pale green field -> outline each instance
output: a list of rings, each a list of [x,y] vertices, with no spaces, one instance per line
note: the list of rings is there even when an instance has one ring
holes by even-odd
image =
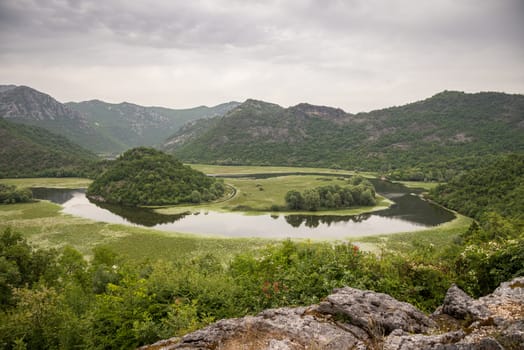
[[[229,258],[235,254],[257,248],[270,242],[262,239],[241,239],[219,238],[173,233],[169,233],[143,228],[97,222],[60,213],[61,206],[45,201],[31,203],[0,205],[0,232],[9,226],[19,232],[35,246],[47,248],[59,248],[66,245],[71,245],[88,257],[92,254],[92,250],[95,246],[102,245],[107,246],[126,257],[134,260],[153,259],[174,260],[187,259],[206,254],[212,254],[226,262]]]
[[[207,174],[218,175],[238,175],[247,174],[270,173],[324,173],[329,174],[352,175],[358,174],[365,177],[372,178],[376,177],[376,173],[366,172],[359,172],[344,170],[340,170],[325,168],[294,167],[257,166],[224,166],[216,165],[194,164],[187,164],[191,167]]]
[[[18,178],[14,179],[0,179],[0,183],[3,183],[17,186],[18,187],[35,187],[58,188],[66,188],[70,189],[87,188],[92,181],[93,180],[82,178]]]
[[[435,182],[429,182],[409,181],[392,181],[395,183],[399,183],[409,188],[419,188],[428,191],[443,183]]]

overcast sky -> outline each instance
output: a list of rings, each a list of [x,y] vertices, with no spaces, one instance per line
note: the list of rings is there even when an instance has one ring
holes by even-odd
[[[445,89],[470,92],[489,91],[524,93],[524,0],[177,0],[102,0],[0,0],[0,84],[28,85],[51,95],[62,102],[99,99],[115,103],[125,101],[141,104],[180,108],[256,98],[288,106],[302,102],[339,107],[352,113],[408,103],[429,97]]]

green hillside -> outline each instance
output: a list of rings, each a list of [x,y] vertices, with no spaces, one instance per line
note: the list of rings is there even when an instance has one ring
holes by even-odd
[[[122,150],[138,146],[152,146],[161,144],[164,140],[175,132],[186,123],[203,118],[208,118],[223,115],[240,103],[233,102],[226,103],[211,107],[202,106],[188,109],[172,109],[160,107],[146,107],[126,102],[118,104],[112,104],[97,100],[76,103],[67,103],[66,105],[91,123],[97,131],[115,143],[120,145]]]
[[[480,159],[501,153],[524,151],[524,96],[490,92],[473,94],[445,91],[425,100],[403,106],[374,111],[368,113],[350,114],[339,109],[301,104],[286,109],[274,104],[252,100],[247,101],[224,116],[184,128],[174,135],[164,144],[164,148],[184,161],[223,164],[275,165],[329,167],[380,171],[389,174],[392,178],[445,180],[451,178],[457,171],[478,165]]]
[[[46,176],[67,176],[78,173],[79,169],[96,160],[95,155],[70,141],[64,137],[52,133],[42,128],[9,122],[0,117],[0,177],[23,177]]]
[[[77,112],[72,110],[52,97],[48,95],[26,86],[5,86],[0,91],[0,117],[8,120],[12,122],[40,127],[48,130],[55,134],[61,135],[67,138],[71,141],[81,146],[94,152],[104,152],[108,150],[115,150],[120,151],[125,149],[100,133],[84,118]]]
[[[141,147],[127,151],[108,166],[106,170],[96,177],[87,192],[88,197],[96,201],[113,204],[120,204],[128,206],[151,205],[160,205],[184,203],[196,203],[213,200],[222,196],[225,188],[221,182],[189,167],[184,165],[172,156],[150,148]]]
[[[500,157],[466,173],[454,179],[448,183],[437,187],[431,193],[433,199],[452,209],[456,210],[466,215],[479,219],[486,213],[491,211],[499,213],[504,216],[524,219],[524,154],[513,154],[508,156]]]

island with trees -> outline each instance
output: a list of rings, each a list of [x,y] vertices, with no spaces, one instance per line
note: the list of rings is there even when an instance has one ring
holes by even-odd
[[[374,186],[366,179],[360,176],[354,176],[348,182],[348,186],[332,185],[323,186],[305,190],[302,192],[295,190],[291,190],[286,193],[285,199],[287,209],[294,210],[299,210],[316,211],[320,209],[337,209],[348,208],[354,206],[371,206],[376,204],[376,194]]]
[[[87,190],[87,196],[94,201],[129,206],[152,206],[207,202],[221,197],[225,191],[225,186],[221,181],[208,176],[181,163],[172,156],[151,148],[139,147],[126,152],[108,166],[93,182]]]

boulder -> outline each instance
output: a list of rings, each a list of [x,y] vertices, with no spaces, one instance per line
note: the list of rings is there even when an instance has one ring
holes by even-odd
[[[441,312],[459,320],[463,320],[474,321],[484,319],[490,317],[490,311],[478,301],[475,300],[468,295],[457,286],[454,284],[448,289],[442,307],[440,310]]]
[[[435,322],[412,305],[404,302],[401,302],[386,294],[346,287],[346,288],[337,289],[315,308],[317,311],[324,314],[328,314],[337,317],[342,321],[366,330],[371,335],[376,336],[387,335],[397,328],[408,332],[419,333],[423,333],[436,326]]]

